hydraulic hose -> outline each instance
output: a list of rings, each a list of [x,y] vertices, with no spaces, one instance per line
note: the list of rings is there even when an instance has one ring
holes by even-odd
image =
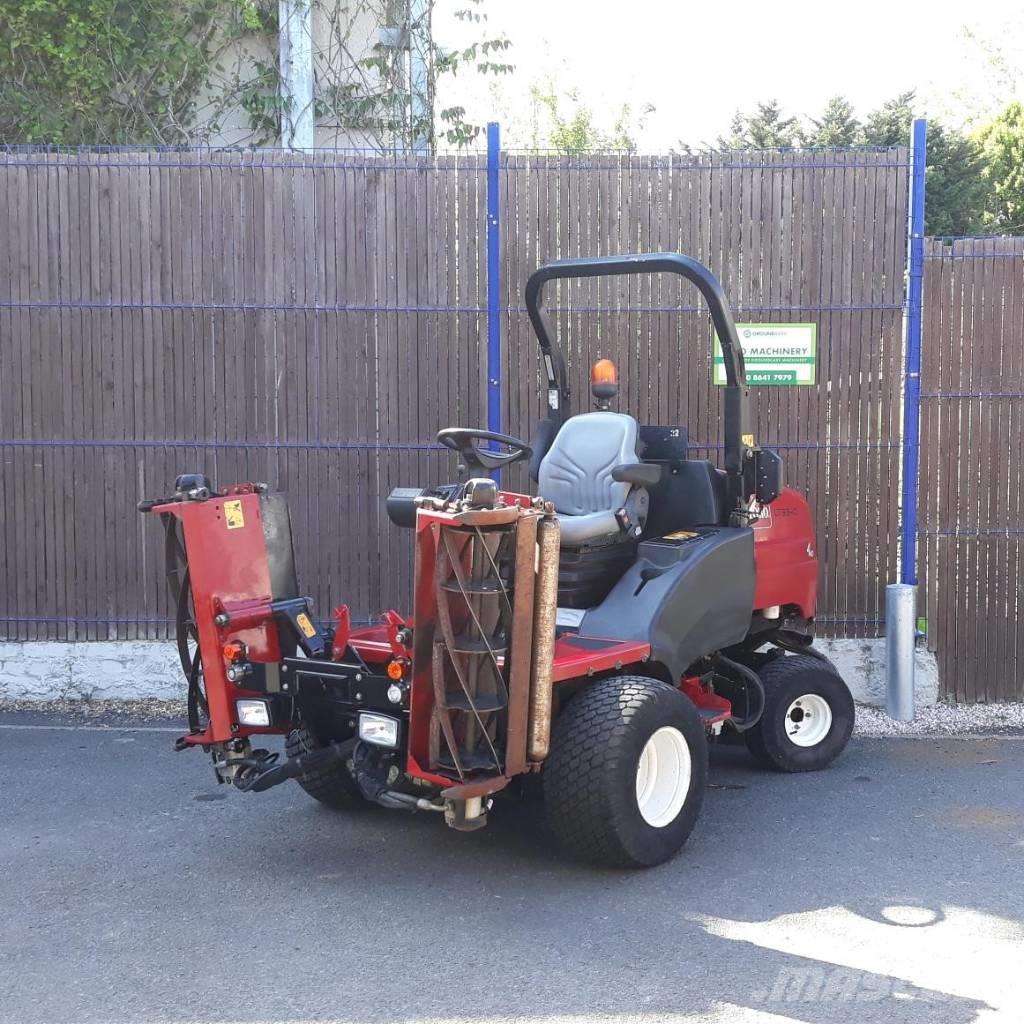
[[[189,569],[186,552],[180,534],[180,525],[176,517],[164,513],[162,517],[165,531],[165,573],[175,607],[175,642],[182,669],[188,682],[187,697],[187,715],[190,733],[195,734],[202,731],[200,715],[208,715],[208,710],[200,682],[202,675],[202,663],[195,626],[190,613],[189,601],[191,594]],[[190,636],[198,642],[194,653],[189,651],[188,643]]]
[[[765,693],[763,684],[757,674],[750,668],[719,653],[714,659],[715,668],[722,666],[735,677],[739,677],[740,684],[744,689],[747,700],[747,714],[744,719],[738,721],[733,719],[732,724],[735,729],[740,732],[746,731],[753,727],[760,719],[765,709]],[[751,708],[751,693],[756,699],[753,712]]]
[[[365,799],[391,809],[443,811],[445,806],[423,798],[389,789],[379,770],[379,760],[381,749],[357,740],[353,739],[345,742],[352,744],[349,750],[352,754],[353,768],[353,777]]]
[[[344,761],[350,754],[358,741],[353,738],[316,749],[275,765],[269,761],[264,763],[272,766],[249,775],[236,778],[236,786],[244,791],[253,792],[262,792],[291,779],[295,779],[337,761]]]

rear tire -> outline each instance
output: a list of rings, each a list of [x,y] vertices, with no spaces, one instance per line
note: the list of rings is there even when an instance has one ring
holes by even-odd
[[[317,801],[334,810],[361,810],[375,806],[363,797],[345,762],[335,762],[300,776],[296,780],[301,788]],[[288,758],[307,754],[323,746],[305,726],[290,731],[286,739],[286,754]]]
[[[602,866],[632,868],[653,866],[673,856],[685,844],[701,809],[707,778],[707,741],[702,721],[692,702],[674,687],[643,676],[618,676],[593,683],[574,696],[555,722],[551,752],[543,771],[545,811],[548,824],[561,846],[576,857]]]
[[[763,714],[758,724],[743,734],[749,749],[756,759],[769,769],[785,772],[815,771],[825,767],[845,749],[852,732],[855,714],[854,703],[848,687],[829,663],[809,655],[787,655],[775,658],[763,665],[758,674],[764,686],[766,702]]]

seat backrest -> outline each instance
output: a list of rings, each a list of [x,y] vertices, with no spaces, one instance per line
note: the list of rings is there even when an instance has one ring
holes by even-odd
[[[553,502],[557,511],[569,515],[581,515],[622,508],[630,488],[629,483],[613,481],[611,473],[616,466],[640,462],[636,452],[638,426],[630,415],[605,411],[597,411],[571,417],[561,427],[539,467],[538,493]]]

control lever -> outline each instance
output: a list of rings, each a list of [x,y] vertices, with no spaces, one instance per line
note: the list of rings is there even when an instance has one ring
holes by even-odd
[[[667,567],[646,567],[641,570],[640,575],[641,582],[634,593],[636,597],[650,581],[659,577],[667,571]]]

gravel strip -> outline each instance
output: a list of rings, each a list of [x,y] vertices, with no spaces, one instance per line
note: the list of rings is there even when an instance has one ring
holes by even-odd
[[[963,737],[1024,734],[1024,703],[957,705],[940,703],[930,707],[918,708],[914,722],[900,722],[890,719],[884,710],[862,705],[857,706],[855,735],[870,737],[904,737],[911,738],[957,736]]]
[[[66,699],[53,701],[13,700],[0,700],[0,714],[19,713],[38,715],[57,716],[85,721],[101,719],[162,720],[169,719],[180,720],[188,716],[185,700],[165,700],[155,699],[88,701],[76,699]]]

